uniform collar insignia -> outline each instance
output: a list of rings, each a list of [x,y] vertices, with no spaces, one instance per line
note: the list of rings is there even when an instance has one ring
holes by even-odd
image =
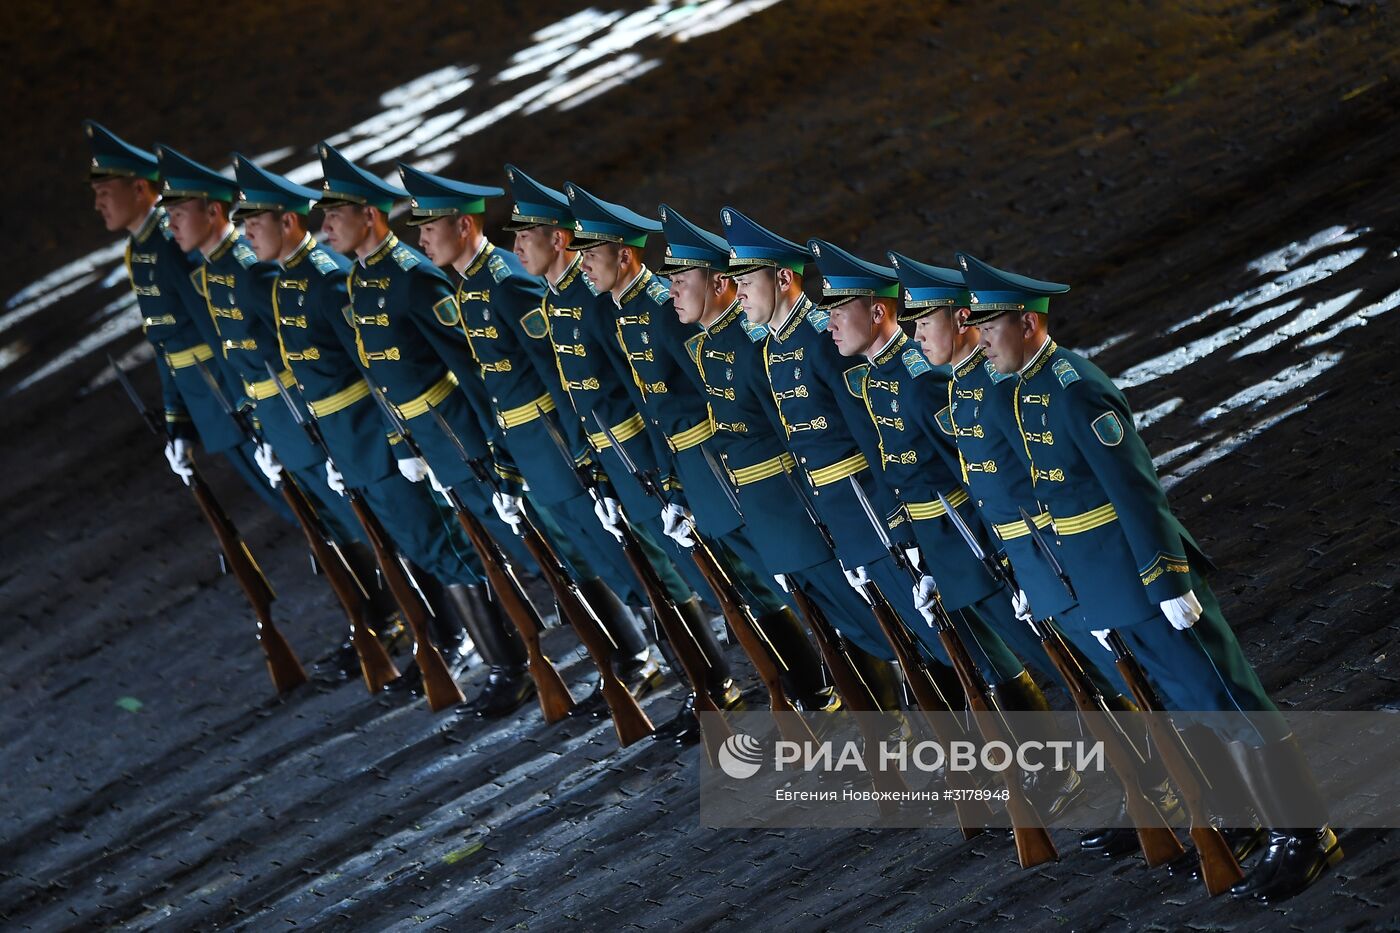
[[[227,228],[223,237],[213,251],[207,256],[207,260],[212,263],[217,261],[223,257],[237,240],[238,236],[236,228],[230,223]]]
[[[704,328],[707,333],[713,335],[719,333],[736,321],[741,311],[741,305],[737,298],[708,326]]]
[[[462,272],[463,278],[469,278],[479,273],[486,263],[489,257],[495,248],[493,244],[486,240],[471,261]]]
[[[812,305],[811,301],[804,293],[793,306],[783,324],[769,328],[779,342],[784,342],[794,334],[806,316]]]
[[[561,275],[558,280],[549,284],[550,291],[557,296],[571,285],[581,272],[581,260],[583,256],[579,253],[575,253],[573,259]]]
[[[622,291],[620,299],[615,302],[619,308],[623,307],[640,295],[652,277],[652,272],[644,265],[635,279]]]
[[[1058,348],[1054,341],[1047,335],[1045,342],[1026,364],[1019,373],[1023,381],[1031,378],[1041,369],[1049,358]]]
[[[961,361],[953,364],[953,375],[955,379],[967,376],[975,367],[981,363],[984,357],[984,353],[982,349],[979,345],[966,357]]]
[[[309,254],[316,244],[315,240],[308,232],[302,241],[289,257],[283,261],[283,267],[287,269],[293,268],[302,262]]]
[[[132,236],[136,243],[144,243],[159,225],[165,212],[158,206],[154,206],[148,213],[142,224]]]
[[[398,244],[399,240],[395,233],[390,232],[384,241],[370,254],[362,260],[362,265],[367,266],[374,265],[389,255]]]
[[[879,350],[871,359],[874,366],[881,366],[896,358],[908,341],[908,337],[900,329],[884,347]]]

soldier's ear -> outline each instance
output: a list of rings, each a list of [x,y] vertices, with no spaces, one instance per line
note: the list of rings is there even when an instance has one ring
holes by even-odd
[[[967,321],[970,316],[970,308],[958,308],[953,311],[954,322],[960,334],[966,332],[968,328]]]

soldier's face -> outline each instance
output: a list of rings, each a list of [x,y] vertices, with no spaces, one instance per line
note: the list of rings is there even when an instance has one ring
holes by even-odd
[[[372,225],[368,211],[356,205],[344,204],[325,209],[323,216],[322,230],[326,237],[327,244],[334,250],[348,256],[353,256],[356,250],[370,233]]]
[[[999,373],[1008,374],[1015,373],[1023,367],[1025,360],[1024,324],[1021,315],[1007,313],[980,324],[980,345],[984,348],[987,358]]]
[[[461,258],[468,240],[462,235],[465,220],[456,216],[439,217],[430,222],[418,226],[419,244],[425,255],[436,265],[444,268],[453,265]]]
[[[773,316],[777,295],[776,273],[773,269],[762,268],[733,278],[738,290],[738,297],[742,304],[744,313],[751,323],[763,325],[767,325]]]
[[[956,351],[956,341],[959,330],[957,322],[950,310],[938,309],[915,322],[914,335],[920,344],[926,358],[934,365],[946,365],[953,362],[952,356]]]
[[[553,228],[538,226],[516,231],[512,250],[530,275],[543,275],[549,268],[558,253],[553,244]]]
[[[91,182],[94,193],[94,209],[102,217],[106,230],[113,232],[129,228],[141,220],[149,206],[149,200],[142,197],[142,191],[137,180],[126,178],[108,178]]]
[[[866,298],[857,297],[831,310],[827,328],[839,352],[845,357],[857,356],[867,352],[874,340],[873,304]]]
[[[711,277],[706,269],[692,268],[674,273],[670,276],[671,295],[677,315],[683,324],[695,324],[700,322],[706,308],[706,300],[711,287]]]
[[[582,269],[595,290],[601,293],[610,291],[616,287],[620,273],[620,248],[613,244],[605,243],[586,250],[582,253]]]
[[[270,261],[280,259],[284,252],[284,248],[281,215],[271,211],[265,211],[243,219],[245,236],[260,261]]]
[[[197,249],[212,236],[216,220],[220,215],[213,205],[200,199],[187,199],[175,203],[168,208],[170,230],[178,246],[185,252],[191,252]]]

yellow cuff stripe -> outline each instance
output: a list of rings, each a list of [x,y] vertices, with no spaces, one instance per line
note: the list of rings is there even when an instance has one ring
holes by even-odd
[[[712,420],[707,420],[700,424],[672,435],[668,438],[673,449],[678,452],[700,444],[715,435],[716,428]]]
[[[171,369],[181,369],[195,365],[199,362],[208,361],[213,358],[213,352],[208,344],[200,344],[185,350],[167,353],[166,358],[168,364]]]
[[[519,426],[530,422],[540,417],[542,411],[547,412],[555,410],[555,403],[550,393],[546,393],[525,404],[510,409],[499,411],[497,415],[497,421],[500,426],[507,429]]]
[[[256,383],[244,383],[245,393],[250,397],[257,400],[268,399],[278,394],[278,388],[276,382],[270,378]],[[295,375],[289,370],[285,370],[277,376],[282,386],[290,388],[295,385]]]
[[[611,434],[621,443],[626,441],[642,433],[646,427],[643,416],[639,413],[618,424],[610,427]],[[589,434],[590,442],[595,449],[600,451],[609,447],[610,443],[607,433],[603,432]]]
[[[1054,519],[1054,526],[1057,534],[1064,536],[1084,533],[1117,520],[1116,510],[1111,502],[1096,508],[1076,515]]]
[[[930,520],[946,516],[946,511],[942,503],[936,500],[931,502],[913,503],[906,503],[906,509],[911,519],[917,521]],[[958,489],[944,495],[947,500],[955,509],[969,500],[968,492],[962,489]]]
[[[421,394],[407,402],[396,405],[401,417],[405,419],[412,419],[427,414],[430,408],[442,402],[454,391],[458,384],[455,375],[449,371],[439,380]]]
[[[791,454],[786,452],[776,457],[747,467],[731,470],[731,476],[735,485],[740,486],[748,485],[777,475],[781,472],[789,472],[797,465]]]
[[[1014,521],[1006,523],[993,525],[994,529],[1001,540],[1010,540],[1030,535],[1024,521]],[[1051,523],[1052,519],[1049,512],[1041,512],[1031,519],[1038,529],[1044,529]]]
[[[867,468],[869,463],[863,453],[858,453],[850,457],[824,467],[808,471],[808,475],[814,487],[822,487],[845,479]]]
[[[344,409],[357,402],[369,396],[370,392],[369,384],[361,380],[342,390],[326,397],[308,403],[308,407],[317,418],[321,418]]]

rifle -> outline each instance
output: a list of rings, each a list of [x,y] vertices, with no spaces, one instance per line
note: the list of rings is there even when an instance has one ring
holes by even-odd
[[[1230,846],[1218,829],[1210,823],[1205,798],[1208,781],[1183,739],[1171,723],[1161,701],[1140,664],[1118,632],[1109,629],[1108,639],[1117,667],[1139,706],[1146,712],[1149,732],[1172,782],[1176,785],[1189,816],[1189,833],[1197,850],[1203,880],[1211,897],[1220,894],[1242,878],[1243,874]],[[1173,845],[1159,843],[1153,853],[1149,854],[1142,821],[1132,807],[1134,794],[1125,779],[1126,799],[1149,865],[1161,864],[1184,850],[1154,804],[1147,798],[1146,826],[1157,835],[1170,834]],[[1068,575],[1029,515],[1021,508],[1022,520],[1031,531],[1033,544],[1071,594],[1073,590]],[[1118,771],[1110,747],[1106,745],[1110,761]],[[1140,782],[1134,780],[1134,789],[1142,796]]]
[[[191,462],[192,475],[187,484],[219,544],[227,564],[243,590],[256,616],[258,638],[270,676],[278,693],[284,693],[306,682],[308,678],[298,659],[272,618],[271,607],[275,594],[230,517],[222,508],[197,467]],[[157,415],[144,402],[126,374],[109,354],[107,358],[119,383],[150,431],[159,437],[165,434]]]
[[[351,642],[357,654],[363,679],[368,690],[374,694],[401,675],[370,624],[373,613],[368,594],[301,490],[295,486],[290,475],[283,474],[283,494],[304,532],[315,559],[324,572],[349,621]],[[317,424],[304,417],[270,362],[265,361],[265,368],[297,424],[302,427],[313,447],[333,466],[333,461]],[[201,362],[200,369],[221,404],[228,403]],[[347,489],[347,497],[359,497],[356,491]]]
[[[952,662],[980,731],[987,742],[1002,742],[1009,746],[1015,742],[997,701],[959,636],[936,591],[933,603],[934,623],[939,639]],[[1008,767],[997,772],[1007,792],[1006,808],[1011,821],[1020,865],[1024,869],[1058,858],[1058,853],[1041,817],[1023,790],[1020,770],[1013,758]],[[905,570],[916,586],[921,576],[900,548],[893,544],[856,477],[848,478],[857,499],[880,540],[898,566]]]
[[[620,544],[625,558],[652,606],[654,616],[672,647],[695,697],[695,706],[698,713],[722,713],[709,691],[708,679],[709,663],[699,645],[642,549],[634,531],[624,518],[620,528],[622,535]],[[570,453],[567,441],[541,408],[540,417],[556,449],[582,487],[597,505],[602,497],[596,478],[578,464]],[[702,730],[707,754],[713,762],[717,745],[732,734],[722,717],[717,715],[711,718],[716,730]]]
[[[499,570],[491,578],[492,590],[498,593],[509,591],[511,595],[501,602],[514,605],[514,611],[507,612],[527,651],[528,664],[545,721],[552,724],[565,718],[573,711],[575,704],[561,676],[541,647],[543,625],[533,605],[523,593],[506,556],[473,514],[471,520],[479,535],[468,532],[475,550],[493,550],[493,563]],[[520,532],[527,550],[535,560],[566,618],[587,615],[601,628],[559,560],[531,520],[522,509]],[[455,431],[437,409],[430,405],[429,409],[440,429],[450,440],[465,463],[470,467],[480,483],[499,492],[499,485],[481,460],[470,457]],[[647,732],[631,730],[639,738]],[[491,567],[483,556],[483,564]]]
[[[815,737],[785,694],[774,659],[783,664],[781,657],[758,625],[751,609],[738,590],[724,567],[691,519],[690,536],[694,543],[688,550],[693,561],[718,601],[724,617],[763,681],[770,697],[770,708],[774,711],[780,731],[788,741],[815,741]],[[596,411],[592,414],[626,469],[647,495],[665,506],[668,501],[652,473],[642,471]]]

